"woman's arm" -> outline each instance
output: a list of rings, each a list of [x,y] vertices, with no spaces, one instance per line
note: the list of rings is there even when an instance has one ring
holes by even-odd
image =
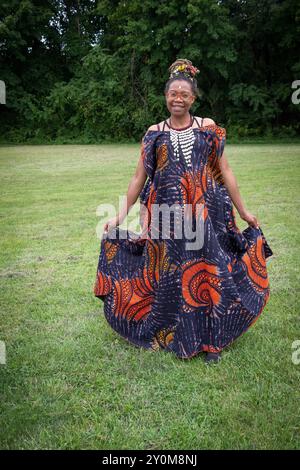
[[[118,224],[121,224],[127,215],[130,209],[135,203],[141,191],[144,186],[147,176],[144,166],[143,161],[141,156],[138,163],[135,173],[130,181],[127,192],[126,198],[123,206],[117,216],[118,220]]]
[[[147,174],[144,167],[143,160],[141,154],[135,173],[131,179],[129,184],[125,200],[123,206],[120,211],[116,216],[106,222],[104,226],[104,232],[108,232],[108,230],[112,229],[123,222],[130,209],[132,205],[134,205],[143,187],[147,177]]]
[[[246,210],[240,194],[236,178],[231,169],[228,162],[224,151],[223,154],[219,161],[219,165],[224,179],[224,183],[228,191],[233,203],[235,206],[239,214],[242,219],[248,222],[248,224],[257,228],[259,223],[256,217]]]

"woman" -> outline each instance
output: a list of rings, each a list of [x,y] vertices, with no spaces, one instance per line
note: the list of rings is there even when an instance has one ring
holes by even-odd
[[[246,209],[241,198],[235,178],[224,154],[226,130],[208,118],[194,117],[189,113],[198,93],[195,75],[200,71],[185,59],[178,59],[169,67],[170,75],[165,88],[166,105],[171,116],[166,120],[149,128],[143,138],[138,166],[129,186],[125,203],[119,214],[105,224],[101,245],[94,294],[104,302],[104,314],[112,328],[134,345],[154,350],[163,349],[174,353],[181,358],[191,358],[204,351],[207,363],[220,361],[220,352],[250,327],[259,317],[270,295],[266,259],[273,254],[255,216]],[[180,222],[192,224],[192,231],[181,233],[179,238],[174,235],[178,227],[178,218],[171,216],[168,237],[162,227],[162,222],[155,220],[153,208],[162,205],[179,207],[184,210],[189,207],[188,215],[180,209]],[[140,236],[118,228],[140,195],[142,232]],[[242,232],[237,228],[232,202],[248,227]],[[198,233],[202,234],[202,244],[188,244]]]

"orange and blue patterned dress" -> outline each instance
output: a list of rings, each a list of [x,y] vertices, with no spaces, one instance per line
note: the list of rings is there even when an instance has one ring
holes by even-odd
[[[142,236],[119,227],[114,230],[114,237],[109,232],[102,237],[94,291],[94,295],[104,302],[104,316],[112,328],[125,339],[136,346],[156,351],[161,349],[172,352],[179,358],[190,358],[202,352],[220,352],[249,328],[260,316],[270,296],[270,290],[266,261],[273,253],[261,229],[249,226],[241,232],[235,223],[235,212],[218,164],[225,146],[226,129],[214,124],[204,127],[198,123],[198,127],[190,126],[183,130],[149,130],[143,137],[141,145],[141,155],[148,178],[140,195]],[[193,238],[183,230],[180,238],[171,235],[175,233],[176,217],[170,217],[169,237],[164,235],[161,221],[151,226],[152,207],[164,205],[182,207],[189,205],[193,228],[197,230],[197,223],[202,229],[203,243],[199,245],[188,244]],[[200,215],[197,206],[202,208]]]

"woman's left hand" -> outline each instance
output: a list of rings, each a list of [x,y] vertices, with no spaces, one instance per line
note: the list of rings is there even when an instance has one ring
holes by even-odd
[[[247,211],[244,212],[246,213],[240,214],[240,215],[242,219],[246,221],[249,225],[255,228],[259,228],[259,223],[257,219],[254,215]]]

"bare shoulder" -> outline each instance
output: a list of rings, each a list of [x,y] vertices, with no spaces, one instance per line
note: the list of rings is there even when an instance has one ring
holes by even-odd
[[[203,118],[203,126],[205,127],[211,125],[216,125],[216,123],[210,118]]]
[[[148,129],[147,131],[157,130],[157,125],[155,124],[156,125],[151,125]]]
[[[149,127],[148,130],[149,131],[161,129],[163,125],[164,121],[162,121],[158,124],[155,124]]]
[[[210,118],[203,118],[203,127],[210,126],[215,126],[219,128],[219,132],[221,133],[225,133],[226,135],[226,129],[221,126],[220,126],[214,122],[215,121]]]
[[[202,126],[204,127],[212,125],[216,125],[216,123],[210,118],[203,118]],[[155,124],[149,127],[147,131],[154,131],[160,129],[162,129],[162,127],[164,123],[164,121],[162,121],[158,124]],[[202,117],[195,116],[197,120],[201,122]]]

